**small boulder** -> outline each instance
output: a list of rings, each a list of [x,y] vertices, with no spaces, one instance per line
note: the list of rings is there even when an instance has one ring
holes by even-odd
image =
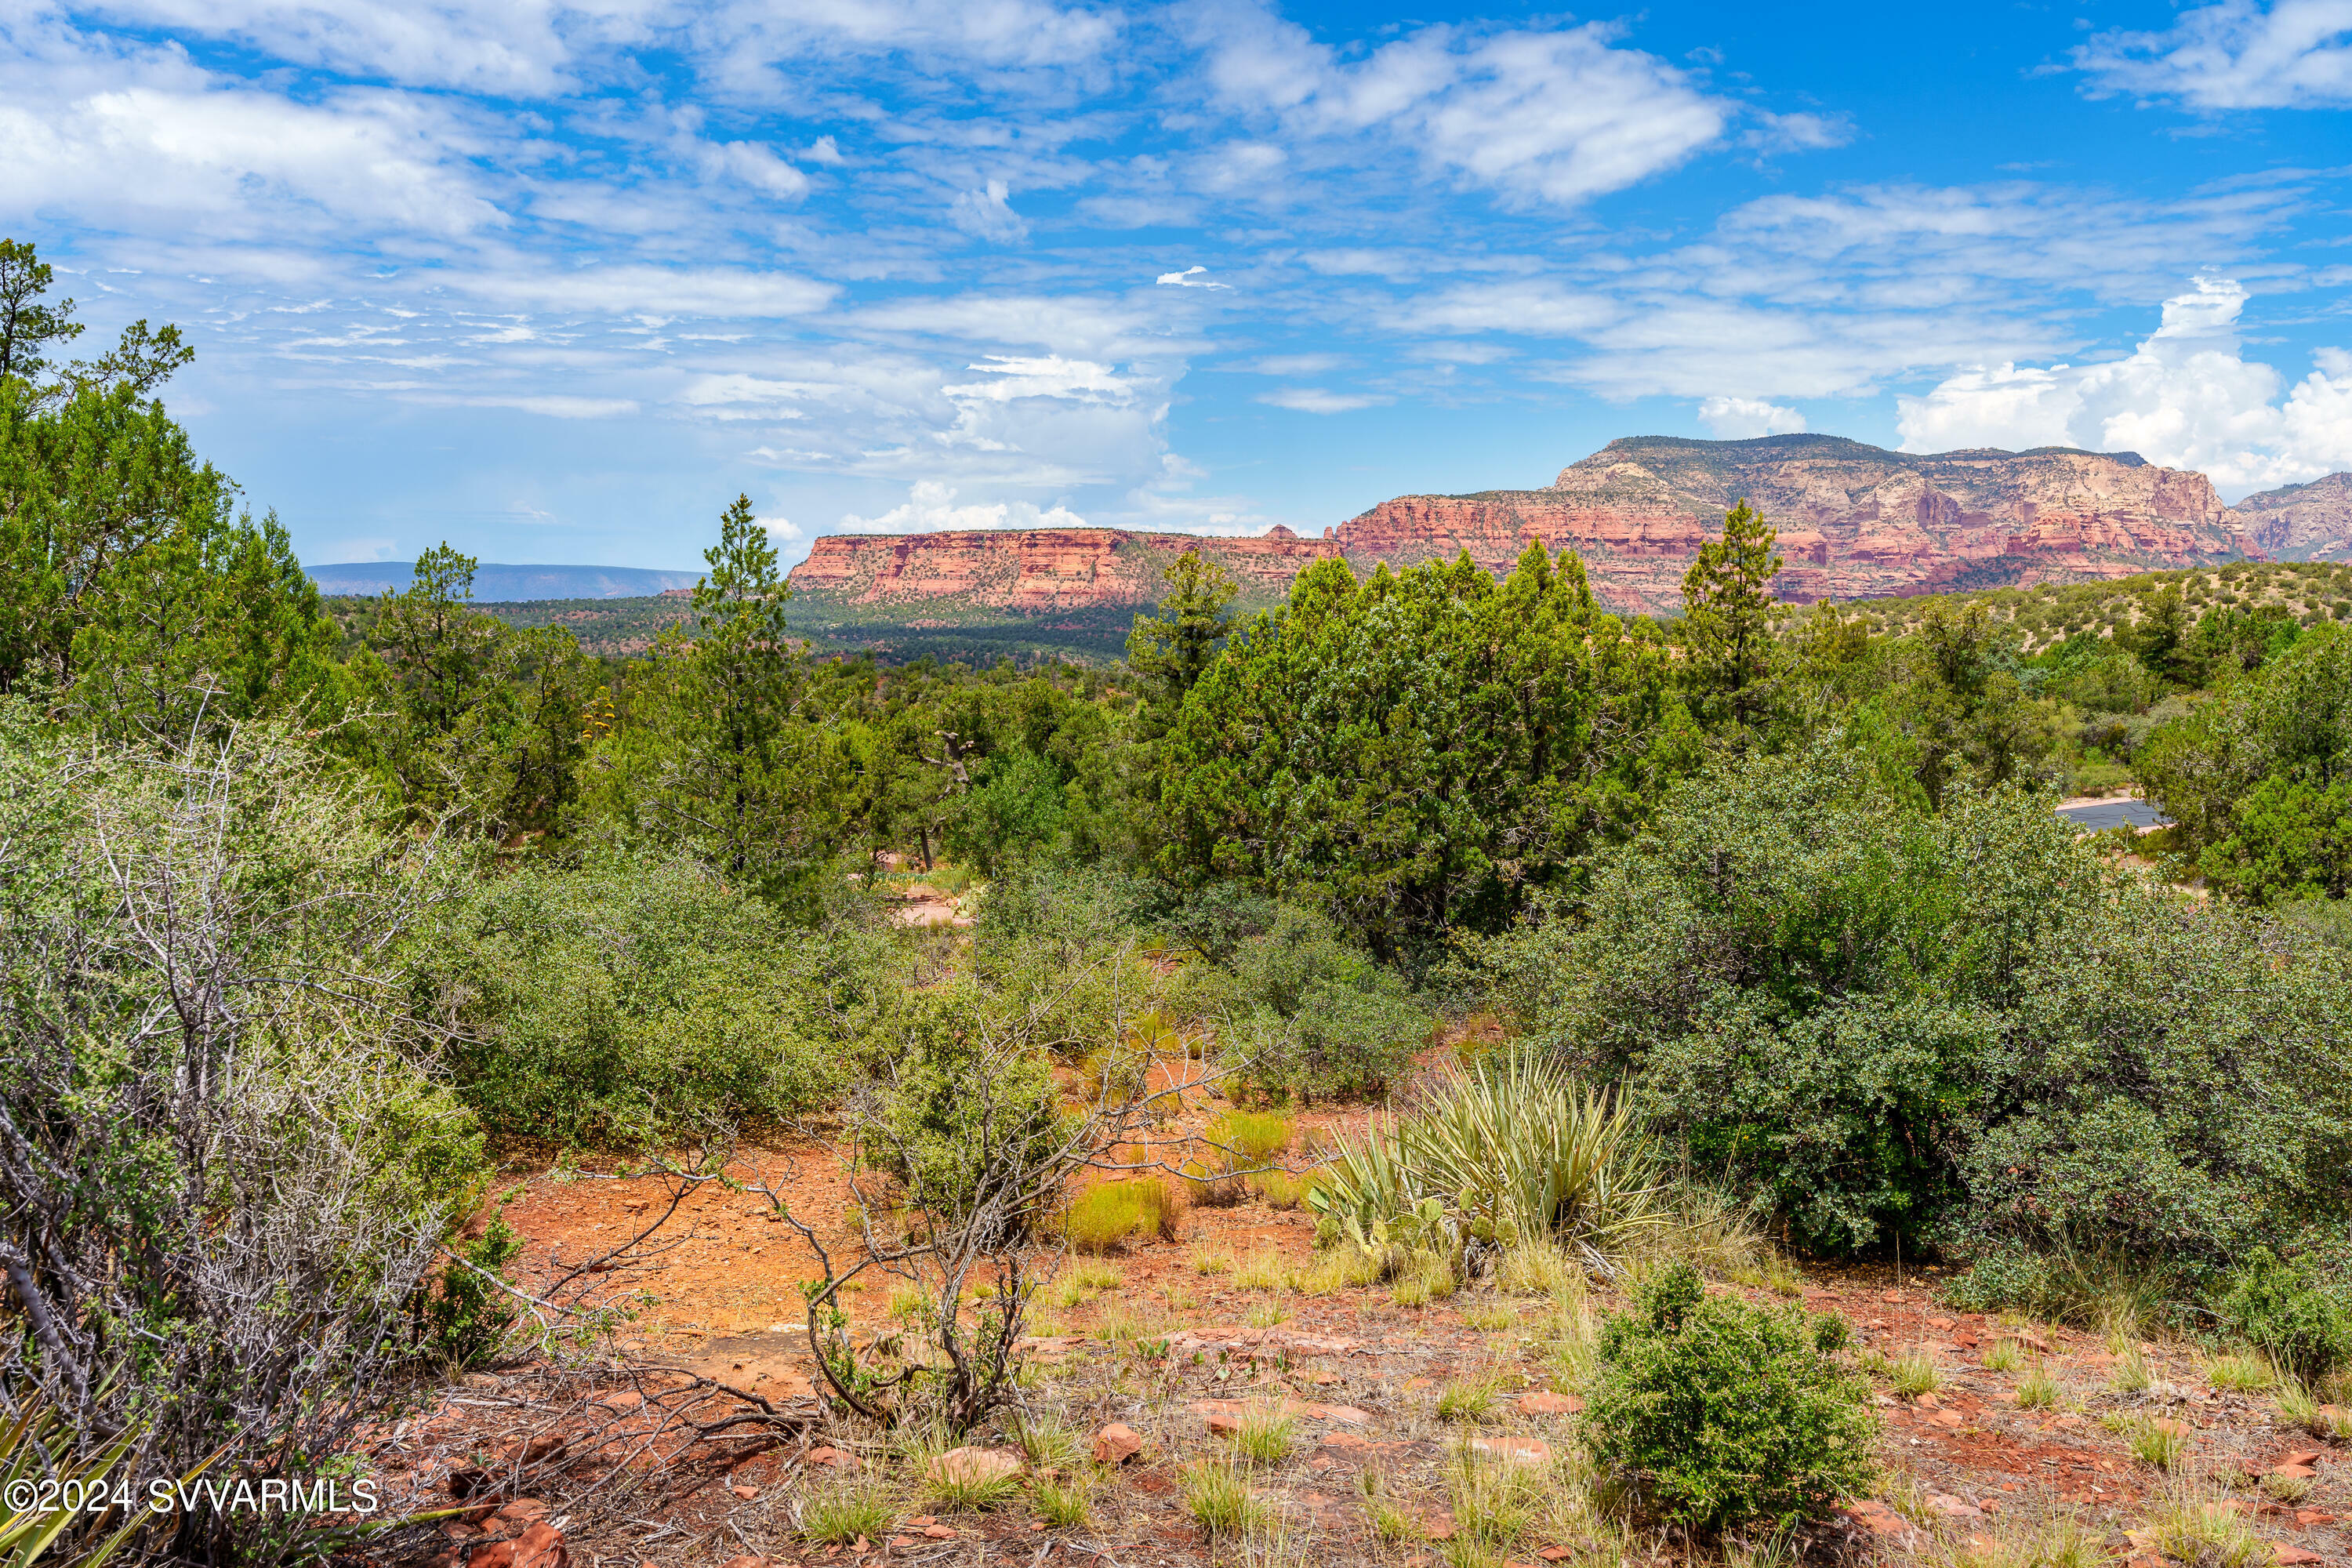
[[[1114,1422],[1104,1426],[1096,1436],[1092,1447],[1092,1456],[1096,1463],[1114,1466],[1123,1464],[1139,1457],[1144,1445],[1141,1436],[1126,1424]]]
[[[468,1568],[564,1568],[569,1559],[561,1532],[543,1521],[533,1524],[514,1540],[501,1541],[474,1552]]]
[[[967,1446],[947,1451],[935,1458],[927,1469],[928,1478],[934,1482],[970,1487],[1007,1480],[1018,1475],[1023,1468],[1020,1460],[1008,1451]]]
[[[2319,1563],[2325,1561],[2320,1554],[2301,1547],[2276,1542],[2272,1547],[2274,1563],[2282,1568],[2296,1565]]]
[[[1551,1415],[1580,1413],[1585,1408],[1581,1397],[1540,1389],[1522,1395],[1517,1402],[1517,1407],[1522,1414],[1533,1415]]]

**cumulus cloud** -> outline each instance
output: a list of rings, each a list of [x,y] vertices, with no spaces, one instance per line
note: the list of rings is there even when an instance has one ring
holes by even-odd
[[[1717,395],[1701,401],[1698,416],[1717,439],[1741,439],[1805,431],[1806,418],[1799,410],[1758,399]]]
[[[1322,388],[1293,387],[1280,389],[1258,395],[1257,402],[1295,411],[1321,415],[1332,415],[1385,404],[1394,400],[1384,395],[1335,393]]]
[[[2105,32],[2073,52],[2074,64],[2088,76],[2091,91],[2172,100],[2204,111],[2272,108],[2332,108],[2352,103],[2352,0],[2281,0],[2267,7],[2252,0],[2228,0],[2183,12],[2169,30]]]
[[[992,243],[1008,244],[1024,239],[1029,232],[1026,224],[1009,205],[1009,188],[1006,181],[992,179],[986,182],[983,189],[960,192],[950,205],[950,220],[957,229]]]
[[[1350,63],[1298,26],[1257,5],[1198,5],[1189,14],[1192,30],[1210,48],[1210,79],[1224,100],[1271,114],[1296,137],[1349,137],[1376,133],[1415,153],[1431,174],[1494,190],[1522,203],[1568,206],[1668,170],[1723,135],[1733,107],[1699,90],[1682,71],[1643,51],[1619,46],[1620,29],[1610,24],[1493,32],[1442,25],[1422,27]]]
[[[2336,348],[2318,351],[2315,369],[2290,389],[2274,367],[2243,358],[2236,324],[2249,296],[2233,279],[2200,278],[2189,291],[2164,301],[2160,326],[2127,357],[2105,363],[2038,367],[2011,363],[1975,367],[1948,377],[1926,396],[1898,398],[1902,447],[1916,452],[1974,447],[2069,446],[2095,450],[2132,450],[2158,464],[2203,471],[2232,500],[2257,489],[2300,482],[2352,467],[2352,355]]]
[[[845,531],[861,533],[1087,527],[1086,520],[1059,503],[1045,510],[1028,500],[957,503],[958,489],[940,481],[925,479],[913,484],[907,501],[872,519],[846,512],[839,524]]]

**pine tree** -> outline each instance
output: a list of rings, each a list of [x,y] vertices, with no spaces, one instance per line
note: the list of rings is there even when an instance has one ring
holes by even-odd
[[[1704,544],[1684,578],[1685,614],[1683,623],[1686,676],[1708,715],[1739,730],[1754,726],[1763,715],[1767,700],[1765,685],[1773,671],[1776,647],[1770,626],[1771,583],[1781,568],[1782,559],[1773,549],[1778,535],[1743,499],[1726,516],[1723,535]]]
[[[1155,614],[1137,619],[1127,643],[1128,662],[1138,677],[1146,703],[1140,720],[1144,739],[1154,738],[1167,731],[1186,695],[1216,658],[1233,626],[1229,608],[1237,590],[1235,581],[1223,567],[1204,558],[1196,549],[1187,549],[1169,569],[1169,590]]]

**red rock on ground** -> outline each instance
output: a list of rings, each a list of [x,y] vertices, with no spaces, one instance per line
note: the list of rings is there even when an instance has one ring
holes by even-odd
[[[1122,1464],[1139,1456],[1143,1446],[1142,1436],[1124,1423],[1110,1423],[1102,1427],[1094,1439],[1091,1454],[1096,1463],[1108,1465]]]
[[[561,1532],[543,1521],[535,1523],[514,1540],[499,1542],[476,1552],[469,1562],[469,1568],[564,1568],[569,1559]]]
[[[1022,1461],[1008,1451],[967,1446],[943,1452],[932,1460],[926,1473],[932,1481],[971,1487],[1013,1478],[1022,1472]]]

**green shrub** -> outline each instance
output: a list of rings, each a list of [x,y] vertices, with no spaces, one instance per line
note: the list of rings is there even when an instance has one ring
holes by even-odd
[[[1597,858],[1578,913],[1487,942],[1478,952],[1524,1030],[1592,1082],[1628,1079],[1659,1131],[1687,1147],[1697,1170],[1763,1194],[1801,1245],[1838,1252],[1908,1240],[1973,1253],[2058,1253],[2078,1237],[2099,1237],[2120,1257],[2159,1258],[2180,1273],[2231,1267],[2254,1245],[2279,1245],[2352,1211],[2352,1080],[2334,1043],[2352,1035],[2352,972],[2344,953],[2231,907],[2197,904],[2151,879],[2120,878],[2033,794],[1951,788],[1938,815],[1885,774],[1860,728],[1800,752],[1727,762],[1667,798],[1652,833]],[[2021,1271],[1996,1264],[1971,1288],[2015,1294]]]
[[[1874,1471],[1875,1426],[1865,1384],[1814,1349],[1811,1326],[1799,1313],[1748,1304],[1736,1297],[1706,1297],[1695,1270],[1678,1266],[1640,1292],[1633,1311],[1604,1321],[1599,1348],[1601,1363],[1581,1428],[1594,1455],[1635,1479],[1652,1509],[1663,1517],[1707,1531],[1759,1523],[1779,1527],[1825,1510],[1840,1498],[1866,1487]]]
[[[908,1199],[950,1221],[966,1212],[983,1168],[1024,1168],[1042,1163],[1045,1153],[1069,1134],[1069,1119],[1059,1108],[1050,1061],[1028,1034],[1028,1018],[1004,1016],[1000,1002],[968,987],[937,990],[909,1000],[895,1032],[890,1081],[883,1094],[879,1136],[869,1157],[905,1184]],[[1034,1214],[1008,1216],[1024,1228],[1045,1216]]]
[[[492,1131],[580,1146],[655,1142],[709,1117],[781,1119],[808,1111],[836,1095],[855,1044],[897,1000],[890,933],[845,919],[816,933],[790,929],[770,905],[688,862],[596,859],[578,870],[535,866],[488,880],[451,909],[419,963],[425,1009],[456,1024],[448,1058],[457,1089]]]
[[[520,1314],[514,1297],[499,1286],[505,1267],[522,1252],[524,1242],[507,1224],[502,1210],[493,1213],[480,1237],[456,1245],[457,1258],[446,1265],[431,1292],[421,1301],[418,1338],[419,1352],[455,1370],[467,1370],[490,1362],[503,1346]]]
[[[1226,968],[1196,967],[1183,981],[1181,1000],[1191,1012],[1213,1020],[1220,1038],[1228,1041],[1243,1084],[1299,1098],[1362,1096],[1377,1092],[1396,1079],[1430,1039],[1430,1015],[1410,997],[1402,982],[1345,941],[1330,921],[1311,910],[1285,905],[1264,933],[1241,941]]]
[[[2290,1373],[2309,1383],[2352,1361],[2352,1310],[2341,1289],[2315,1282],[2302,1270],[2261,1248],[2252,1255],[2219,1304],[2218,1315],[2226,1332],[2263,1351]]]

